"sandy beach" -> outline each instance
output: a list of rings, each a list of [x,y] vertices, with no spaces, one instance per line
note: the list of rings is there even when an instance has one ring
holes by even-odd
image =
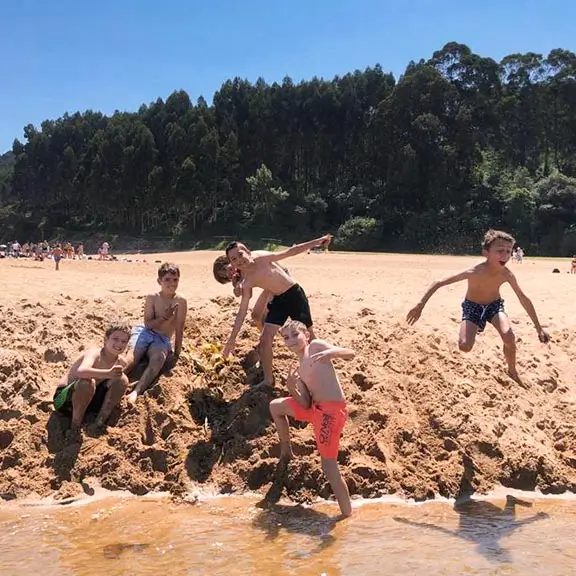
[[[225,492],[266,491],[273,479],[278,449],[276,432],[267,412],[270,398],[284,394],[283,378],[294,359],[277,339],[275,352],[278,383],[274,392],[254,391],[240,363],[212,371],[202,344],[225,342],[238,305],[229,288],[213,281],[211,268],[216,252],[188,252],[138,256],[148,262],[63,261],[57,273],[51,261],[0,260],[3,286],[0,323],[0,496],[5,499],[88,494],[96,484],[108,489],[127,489],[137,494],[166,489],[178,495],[199,486],[214,487]],[[553,341],[541,345],[529,318],[508,286],[502,291],[518,342],[518,366],[521,384],[506,376],[499,335],[489,326],[469,355],[457,351],[457,336],[465,287],[462,283],[442,289],[430,301],[417,325],[409,328],[403,318],[432,281],[479,261],[479,257],[331,253],[302,255],[287,262],[292,274],[308,293],[318,336],[357,350],[355,361],[336,364],[349,402],[350,417],[343,435],[339,460],[351,492],[366,497],[394,493],[418,499],[455,495],[467,485],[481,492],[498,485],[557,493],[576,490],[576,386],[574,375],[576,314],[573,304],[576,276],[568,274],[569,260],[526,259],[522,265],[510,264]],[[94,438],[83,432],[82,444],[64,445],[65,420],[52,413],[51,399],[57,379],[83,346],[100,342],[109,317],[126,316],[136,324],[141,318],[144,295],[156,289],[157,261],[174,260],[181,268],[180,292],[188,299],[189,311],[183,358],[171,374],[165,376],[130,410],[125,401],[112,417],[107,433]],[[329,495],[310,427],[293,428],[294,450],[298,457],[290,467],[285,494],[298,502]],[[247,322],[237,342],[239,359],[257,342],[258,331]]]

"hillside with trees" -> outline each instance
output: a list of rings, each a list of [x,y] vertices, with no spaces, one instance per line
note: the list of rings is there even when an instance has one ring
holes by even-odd
[[[532,53],[507,55],[501,62],[475,54],[465,45],[450,42],[426,61],[411,62],[398,80],[378,65],[329,80],[315,78],[297,83],[286,77],[281,83],[251,82],[238,78],[224,82],[210,105],[201,97],[194,103],[183,89],[130,113],[118,112],[109,117],[90,109],[24,127],[24,141],[15,140],[11,155],[0,162],[0,235],[35,240],[41,231],[48,237],[62,230],[89,234],[101,231],[139,236],[163,235],[183,246],[195,239],[226,235],[249,238],[272,237],[288,242],[329,230],[337,235],[337,246],[350,250],[477,251],[481,234],[490,226],[507,228],[530,253],[561,255],[576,253],[576,54],[558,48],[546,56]]]

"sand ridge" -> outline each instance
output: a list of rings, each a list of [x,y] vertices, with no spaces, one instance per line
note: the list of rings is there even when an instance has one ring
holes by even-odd
[[[1,260],[5,294],[0,310],[0,494],[4,499],[54,495],[57,499],[91,491],[94,484],[141,494],[164,489],[179,495],[197,486],[212,486],[229,493],[248,489],[265,492],[273,481],[278,448],[277,437],[268,412],[269,399],[286,393],[281,380],[295,361],[278,339],[275,345],[276,370],[280,381],[273,393],[251,389],[257,374],[246,373],[239,362],[213,368],[207,343],[225,342],[238,305],[229,288],[213,281],[210,270],[216,252],[191,252],[147,257],[148,263],[102,262],[64,262],[57,274],[51,262]],[[498,334],[489,326],[471,354],[460,353],[456,345],[464,285],[448,286],[433,297],[416,327],[408,327],[403,318],[431,281],[467,266],[478,258],[334,253],[300,256],[289,261],[291,272],[307,291],[319,336],[357,351],[355,361],[336,363],[349,403],[349,419],[343,435],[339,459],[351,493],[367,497],[396,493],[418,499],[456,495],[463,489],[488,490],[497,484],[557,493],[576,490],[576,390],[573,367],[575,356],[573,299],[575,276],[550,273],[555,266],[568,269],[569,263],[531,259],[512,267],[552,337],[551,345],[539,344],[534,328],[510,290],[503,293],[518,341],[518,364],[522,384],[506,377]],[[57,379],[82,346],[99,342],[108,318],[122,316],[139,321],[145,294],[155,289],[156,259],[179,262],[182,272],[180,290],[190,305],[182,361],[129,410],[125,402],[113,416],[106,434],[92,438],[84,431],[81,444],[64,445],[65,420],[52,412],[51,399]],[[299,502],[330,495],[309,426],[298,424],[292,428],[295,454],[286,483],[286,495]],[[247,322],[237,341],[239,359],[257,342],[258,331]]]

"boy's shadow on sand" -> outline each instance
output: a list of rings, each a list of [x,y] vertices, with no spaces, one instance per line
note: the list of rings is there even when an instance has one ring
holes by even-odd
[[[332,517],[322,512],[299,505],[291,505],[271,504],[258,511],[252,522],[253,527],[266,533],[266,540],[276,540],[282,530],[292,534],[299,534],[307,536],[318,541],[318,545],[312,551],[307,551],[306,555],[315,554],[330,547],[336,542],[336,538],[331,532],[343,518],[342,516]]]
[[[404,518],[394,517],[395,521],[412,526],[431,530],[445,535],[457,537],[475,544],[477,552],[490,561],[500,563],[512,563],[511,553],[501,545],[501,540],[509,536],[519,528],[549,517],[547,513],[541,512],[520,521],[516,519],[516,506],[532,507],[532,503],[518,499],[511,495],[507,495],[505,508],[501,508],[490,502],[472,499],[470,491],[470,480],[473,472],[465,458],[465,468],[461,483],[460,496],[456,499],[453,509],[459,516],[459,526],[455,531],[436,525],[423,522],[415,522]]]

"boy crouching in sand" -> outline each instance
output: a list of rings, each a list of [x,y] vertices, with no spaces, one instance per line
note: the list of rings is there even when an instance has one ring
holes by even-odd
[[[148,389],[160,372],[168,359],[173,363],[177,361],[182,349],[183,335],[187,312],[187,301],[181,296],[176,293],[179,284],[180,270],[176,264],[164,263],[159,267],[157,281],[161,288],[159,292],[147,296],[144,309],[144,325],[136,326],[132,331],[128,356],[128,365],[127,372],[139,364],[142,359],[147,356],[148,364],[141,377],[128,397],[128,403],[135,404],[138,396]],[[171,340],[175,336],[174,350],[172,353]]]
[[[411,326],[419,319],[425,305],[432,295],[441,287],[465,280],[469,283],[466,296],[462,305],[463,313],[459,339],[459,350],[469,352],[473,347],[477,333],[484,331],[487,321],[491,323],[499,333],[503,342],[503,350],[508,366],[508,373],[513,379],[518,380],[516,365],[516,340],[507,315],[504,310],[504,302],[500,294],[500,287],[505,283],[509,283],[534,324],[541,342],[549,342],[549,337],[540,324],[537,314],[531,301],[522,291],[514,274],[505,266],[510,259],[515,241],[511,235],[501,231],[489,230],[484,236],[482,251],[485,261],[459,273],[433,283],[426,292],[419,303],[407,313],[407,321]]]
[[[286,346],[299,357],[299,366],[288,375],[287,384],[291,397],[272,400],[270,404],[270,411],[278,431],[281,445],[279,468],[285,467],[293,455],[290,443],[289,425],[287,415],[301,421],[312,422],[317,446],[321,457],[322,467],[335,495],[343,515],[351,516],[351,503],[348,488],[340,473],[337,460],[340,436],[347,419],[347,409],[344,395],[331,360],[338,358],[350,360],[356,356],[353,350],[337,347],[321,340],[309,340],[310,335],[305,325],[297,321],[290,321],[281,330]]]
[[[107,420],[115,407],[118,405],[128,386],[128,379],[124,372],[126,362],[120,355],[126,350],[130,336],[130,325],[124,322],[110,323],[106,330],[103,348],[87,348],[78,357],[58,385],[53,398],[54,408],[59,412],[72,418],[70,432],[77,434],[81,426],[86,412],[98,413],[95,423],[97,428],[104,428]]]

